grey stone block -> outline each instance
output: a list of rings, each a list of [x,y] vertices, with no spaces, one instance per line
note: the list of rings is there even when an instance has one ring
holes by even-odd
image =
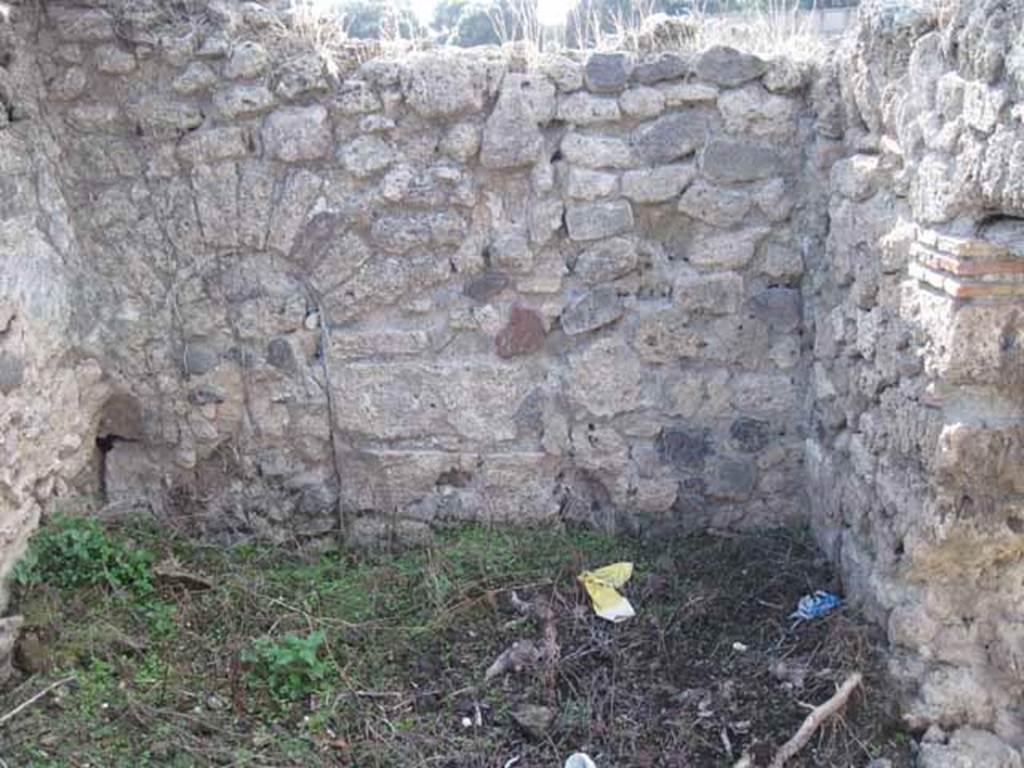
[[[566,224],[571,240],[586,241],[610,237],[624,233],[632,229],[634,225],[633,213],[629,202],[625,200],[615,200],[589,203],[570,203],[566,208]]]
[[[623,89],[627,84],[632,68],[632,62],[629,54],[621,52],[595,52],[588,57],[585,67],[584,74],[585,82],[588,89],[595,92],[616,92]]]
[[[618,320],[623,314],[624,310],[621,300],[613,287],[600,287],[577,299],[568,305],[561,315],[561,327],[567,335],[577,335],[600,328]]]

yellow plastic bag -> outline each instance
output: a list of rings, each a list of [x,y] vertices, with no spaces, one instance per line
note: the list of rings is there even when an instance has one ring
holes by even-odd
[[[628,600],[617,591],[630,579],[634,565],[630,562],[620,562],[608,565],[593,571],[585,571],[579,574],[577,579],[583,585],[591,599],[593,608],[597,616],[613,622],[618,623],[634,616],[635,612]]]

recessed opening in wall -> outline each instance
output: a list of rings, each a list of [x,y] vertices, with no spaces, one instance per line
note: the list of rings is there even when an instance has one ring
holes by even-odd
[[[982,240],[1002,246],[1012,251],[1017,256],[1024,257],[1024,217],[1011,216],[1000,213],[988,216],[979,223],[977,229],[978,237]]]
[[[108,399],[101,411],[95,441],[96,451],[97,483],[100,496],[106,502],[108,495],[108,456],[119,442],[137,442],[143,438],[143,417],[141,405],[137,399],[125,393],[117,393]]]
[[[97,457],[98,473],[97,480],[99,496],[104,502],[108,501],[107,464],[108,455],[113,448],[117,441],[123,439],[115,435],[101,435],[96,438],[95,443],[97,451]]]

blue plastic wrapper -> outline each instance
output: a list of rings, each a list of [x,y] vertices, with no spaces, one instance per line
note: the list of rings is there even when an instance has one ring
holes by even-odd
[[[826,615],[841,605],[842,599],[836,595],[825,591],[819,590],[812,595],[805,595],[799,600],[796,611],[789,615],[793,618],[798,621],[814,619]]]

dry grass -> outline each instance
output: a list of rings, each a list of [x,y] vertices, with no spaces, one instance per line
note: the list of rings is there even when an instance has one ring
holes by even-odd
[[[716,45],[726,45],[766,57],[784,56],[797,60],[815,60],[823,58],[828,49],[826,39],[815,29],[811,15],[803,11],[795,0],[765,0],[744,14],[712,15],[699,12],[695,17],[697,33],[696,48],[700,50]]]
[[[593,8],[582,11],[574,5],[564,26],[548,27],[539,22],[535,6],[528,0],[507,0],[508,15],[495,9],[489,16],[496,35],[503,45],[515,43],[518,49],[555,52],[575,49],[652,51],[657,50],[699,51],[715,45],[726,45],[768,57],[785,56],[800,60],[822,58],[827,51],[827,40],[816,31],[810,14],[800,9],[799,0],[750,0],[742,13],[710,13],[700,4],[689,17],[668,17],[656,12],[656,0],[634,0],[628,11],[617,11],[609,18]],[[333,70],[346,63],[382,54],[393,57],[434,44],[427,34],[414,40],[403,36],[398,23],[384,25],[382,40],[355,40],[348,34],[348,22],[343,13],[333,12],[314,0],[297,0],[291,10],[260,31],[269,40],[286,51],[317,52]],[[203,0],[170,0],[157,10],[157,22],[202,29],[212,27]],[[116,15],[127,20],[139,14],[153,21],[153,8],[136,0],[123,0]],[[0,0],[0,23],[3,19],[6,3]]]
[[[264,31],[266,41],[286,56],[314,53],[323,60],[329,73],[334,76],[355,64],[379,54],[382,50],[382,42],[354,40],[349,37],[344,17],[326,13],[311,0],[301,0],[296,2],[288,16],[275,18],[274,22]]]
[[[834,576],[803,531],[773,530],[744,535],[702,535],[648,542],[583,532],[497,531],[474,527],[452,531],[426,551],[380,556],[336,555],[307,560],[285,550],[243,547],[227,552],[201,547],[139,522],[121,530],[134,545],[153,549],[156,561],[174,555],[182,567],[213,582],[204,592],[164,583],[143,597],[93,587],[61,588],[45,582],[19,594],[17,604],[36,649],[21,647],[19,660],[31,659],[36,672],[0,695],[0,712],[8,711],[55,680],[75,680],[0,727],[0,761],[39,768],[78,766],[353,766],[437,765],[446,768],[494,768],[518,757],[521,766],[554,766],[581,747],[603,765],[660,768],[731,765],[745,749],[772,749],[789,738],[806,715],[801,701],[823,702],[851,670],[865,673],[865,690],[842,715],[829,721],[791,766],[862,765],[881,755],[903,768],[912,764],[884,679],[877,634],[848,608],[794,628],[788,614],[799,595],[814,587],[835,588]],[[245,659],[255,640],[317,631],[326,635],[319,662],[329,672],[313,693],[296,700],[276,701]],[[637,569],[626,590],[638,613],[634,619],[615,626],[594,617],[574,577],[581,570],[618,559],[632,559]],[[483,683],[487,666],[515,641],[538,639],[546,628],[519,610],[512,593],[549,607],[560,652],[553,663]],[[527,704],[547,706],[554,718],[543,735],[524,733],[512,714]]]
[[[310,1],[295,3],[287,22],[277,18],[271,28],[271,33],[282,41],[296,42],[312,50],[329,62],[335,62],[349,45],[349,39],[343,20],[323,13]]]
[[[816,29],[811,14],[801,9],[798,0],[754,0],[743,12],[725,13],[709,13],[702,4],[688,17],[671,17],[655,12],[655,0],[635,0],[629,12],[616,12],[611,19],[603,18],[595,11],[584,13],[574,10],[563,38],[580,42],[582,47],[604,50],[624,49],[637,51],[672,50],[687,52],[701,51],[716,45],[725,45],[766,57],[785,56],[800,60],[820,59],[827,51],[827,41]]]
[[[545,31],[538,19],[534,7],[525,0],[513,0],[508,4],[512,11],[512,18],[511,23],[500,7],[493,7],[487,12],[496,35],[503,46],[521,40],[528,44],[532,44],[538,50],[542,49],[545,41]]]

